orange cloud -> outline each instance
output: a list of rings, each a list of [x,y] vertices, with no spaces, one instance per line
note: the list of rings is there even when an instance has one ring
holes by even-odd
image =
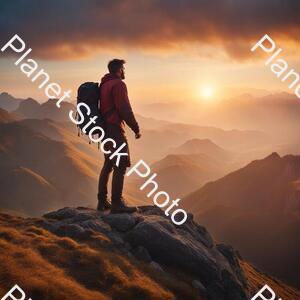
[[[0,19],[0,40],[2,44],[17,32],[34,50],[36,56],[49,59],[71,59],[94,55],[100,51],[105,51],[113,47],[124,48],[164,49],[170,51],[176,50],[181,43],[195,43],[200,45],[218,47],[224,50],[227,56],[237,60],[246,59],[251,55],[249,50],[252,43],[267,33],[290,43],[294,41],[298,45],[300,19],[298,13],[300,6],[300,2],[292,0],[216,0],[212,1],[200,0],[167,0],[163,1],[153,0],[136,1],[132,0],[114,1],[116,0],[103,1],[89,0],[91,1],[70,0],[62,1],[56,0],[48,1],[2,1],[0,5],[1,14]]]

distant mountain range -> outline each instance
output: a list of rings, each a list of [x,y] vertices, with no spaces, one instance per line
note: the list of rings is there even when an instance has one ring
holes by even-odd
[[[146,104],[139,104],[139,109],[144,116],[154,116],[158,119],[167,120],[173,122],[176,120],[181,120],[181,122],[202,125],[208,125],[212,127],[216,127],[228,129],[234,128],[263,131],[279,140],[289,142],[293,140],[297,142],[296,133],[299,132],[299,119],[300,101],[294,94],[284,93],[275,93],[258,97],[247,94],[225,99],[214,99],[208,105],[204,102],[188,101],[186,98],[181,101],[166,103],[161,102]]]
[[[5,110],[9,112],[16,110],[21,102],[22,101],[25,99],[20,99],[16,98],[9,94],[5,92],[2,92],[0,95],[0,107]]]
[[[143,143],[136,142],[132,133],[128,134],[129,141],[135,141],[135,146],[132,151],[135,157],[142,157],[147,160],[154,161],[160,159],[167,154],[172,153],[171,148],[177,147],[189,140],[196,139],[209,139],[214,143],[231,151],[256,151],[269,145],[274,142],[270,137],[261,131],[245,130],[224,130],[220,128],[205,126],[201,126],[163,121],[151,118],[146,118],[140,115],[136,115],[143,133]],[[31,98],[23,100],[17,99],[3,92],[0,96],[0,108],[10,111],[14,113],[15,118],[20,119],[32,118],[37,119],[49,119],[62,122],[70,122],[68,115],[70,109],[74,109],[74,105],[68,102],[63,102],[61,108],[56,107],[55,100],[49,100],[42,104]],[[15,104],[18,103],[14,110],[8,109],[7,99]],[[160,145],[156,148],[154,145]],[[6,100],[2,102],[2,98]]]
[[[204,223],[217,239],[234,245],[249,260],[270,273],[284,279],[290,283],[300,287],[298,270],[292,266],[300,265],[299,255],[300,245],[299,233],[300,227],[300,156],[288,155],[280,157],[276,152],[263,159],[254,161],[243,168],[231,173],[220,179],[209,183],[186,197],[182,200],[182,204],[195,214],[196,219]]]
[[[174,149],[170,151],[175,154],[205,154],[217,159],[223,160],[224,159],[229,159],[233,157],[233,153],[230,153],[230,152],[223,149],[208,139],[192,139],[185,142],[185,143]]]
[[[46,102],[41,104],[33,99],[28,99],[22,101],[19,106],[14,112],[23,118],[47,119],[51,119],[57,121],[69,121],[69,111],[71,110],[75,111],[75,107],[70,103],[64,101],[59,109],[56,105],[56,99],[50,99]]]

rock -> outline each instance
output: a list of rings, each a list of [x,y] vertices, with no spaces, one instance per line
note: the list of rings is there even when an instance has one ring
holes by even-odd
[[[246,300],[248,291],[247,282],[239,262],[239,258],[234,248],[222,244],[216,245],[206,228],[194,222],[191,216],[182,226],[175,226],[159,207],[151,206],[140,207],[138,212],[131,214],[104,214],[91,209],[82,208],[65,208],[45,215],[43,227],[59,235],[75,238],[87,237],[91,229],[108,237],[121,254],[131,258],[133,254],[135,258],[148,263],[154,269],[163,272],[161,265],[179,270],[193,276],[198,279],[192,281],[192,286],[209,300]]]
[[[157,263],[153,261],[151,261],[150,266],[155,270],[159,271],[160,272],[164,272],[164,271],[161,266]]]
[[[79,214],[79,212],[76,208],[72,208],[66,207],[67,208],[60,209],[60,210],[48,213],[47,212],[44,216],[45,218],[61,220],[65,219],[72,218]]]
[[[41,223],[42,227],[49,231],[53,233],[56,233],[59,228],[63,223],[59,221],[49,220],[50,221],[46,220]]]
[[[231,299],[226,297],[226,291],[223,286],[221,282],[213,282],[207,286],[206,289],[208,297],[209,300],[221,300],[219,299],[226,300],[231,300]],[[245,298],[242,300],[246,300],[248,298]]]
[[[244,300],[249,299],[246,292],[244,291],[242,287],[235,279],[231,273],[227,270],[223,270],[221,276],[221,281],[219,282],[211,282],[211,283],[207,288],[207,294],[209,295],[209,299],[212,300],[217,300],[221,299],[226,300]]]
[[[194,223],[195,222],[191,222],[185,224],[176,230],[179,231],[183,235],[189,234],[188,235],[193,237],[196,240],[200,242],[205,246],[209,248],[212,248],[214,245],[213,239],[207,231],[205,227],[199,225]]]
[[[107,234],[107,235],[114,244],[118,246],[123,246],[124,242],[124,241],[118,233],[114,232],[111,232]]]
[[[134,256],[138,259],[145,262],[150,263],[152,261],[151,256],[150,257],[148,250],[141,246],[138,246],[138,247],[132,250]]]
[[[116,214],[104,215],[102,219],[112,227],[119,231],[124,232],[128,231],[129,230],[134,227],[137,221],[135,216],[132,214],[128,214],[122,213],[124,214]]]
[[[60,235],[61,236],[66,236],[71,237],[76,239],[77,238],[81,238],[85,232],[85,230],[80,226],[76,224],[63,224],[56,230],[56,234]]]
[[[149,216],[146,220],[138,224],[130,231],[126,234],[125,239],[135,247],[142,246],[146,248],[153,259],[158,262],[182,269],[199,276],[202,279],[207,282],[214,280],[220,280],[220,271],[216,263],[216,258],[208,252],[205,246],[201,242],[196,240],[186,231],[176,230],[172,223],[157,216]],[[217,250],[215,254],[217,255]]]
[[[79,213],[73,217],[72,222],[82,222],[88,220],[92,220],[97,219],[97,215],[96,214],[92,214],[81,212]]]
[[[245,288],[247,285],[247,281],[244,273],[239,263],[239,254],[236,253],[236,252],[231,246],[223,244],[219,244],[218,243],[217,248],[224,256],[228,261],[231,266],[234,270],[236,275],[239,280],[243,285]]]
[[[183,219],[184,215],[182,212],[177,214],[176,214],[174,218],[174,219],[176,222],[180,222]],[[185,222],[185,224],[189,223],[189,222],[193,221],[193,214],[189,213],[187,213],[187,218]],[[180,225],[175,225],[179,228],[182,226]]]
[[[197,239],[201,240],[202,243],[208,247],[211,248],[214,246],[213,238],[211,236],[208,232],[206,228],[196,223],[193,223],[193,225],[196,230],[194,230],[192,229],[192,235],[196,237]],[[191,226],[190,224],[190,228],[192,228],[192,224]]]
[[[197,280],[193,280],[192,282],[192,286],[196,289],[198,290],[199,294],[203,296],[206,295],[206,289],[201,282]]]
[[[111,231],[111,227],[100,219],[89,219],[80,223],[81,226],[86,229],[90,229],[101,233],[106,234]]]
[[[156,206],[152,206],[148,205],[149,206],[139,206],[138,208],[138,212],[142,213],[144,215],[157,215],[161,216],[166,217],[166,216],[163,210]]]
[[[248,298],[242,287],[235,279],[232,273],[231,273],[227,270],[223,270],[222,273],[222,281],[226,287],[226,292],[230,295],[230,299],[227,300],[243,300]]]
[[[132,249],[132,248],[130,244],[126,242],[124,246],[126,250],[131,251]]]

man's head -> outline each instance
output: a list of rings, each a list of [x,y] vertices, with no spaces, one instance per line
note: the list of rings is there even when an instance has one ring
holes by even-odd
[[[121,79],[125,79],[125,70],[124,68],[125,60],[121,59],[112,59],[108,64],[108,69],[111,74],[114,74],[121,78]]]

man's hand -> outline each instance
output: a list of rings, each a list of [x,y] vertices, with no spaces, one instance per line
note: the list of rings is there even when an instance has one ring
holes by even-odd
[[[138,139],[141,137],[141,133],[140,132],[135,134],[135,138]]]

